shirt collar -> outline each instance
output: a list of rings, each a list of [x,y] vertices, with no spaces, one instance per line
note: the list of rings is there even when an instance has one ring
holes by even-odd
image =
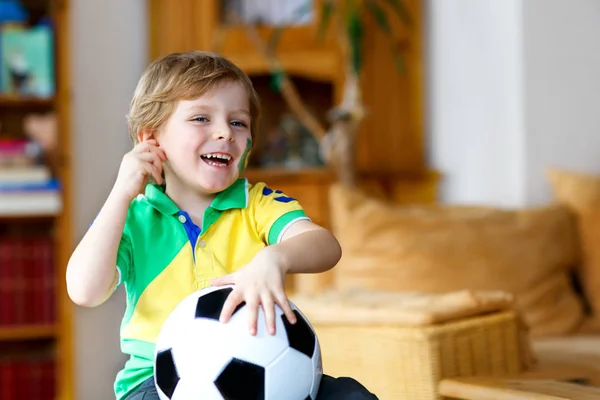
[[[248,204],[249,193],[248,186],[248,181],[244,178],[239,178],[233,184],[223,191],[218,193],[213,200],[210,207],[221,211],[238,208],[246,208]],[[156,209],[162,213],[168,215],[176,214],[180,211],[176,204],[165,194],[165,186],[160,186],[156,184],[147,184],[145,191],[145,196],[148,202]]]

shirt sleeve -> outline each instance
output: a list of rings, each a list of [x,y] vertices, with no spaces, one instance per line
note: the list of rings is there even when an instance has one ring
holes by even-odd
[[[123,282],[128,282],[130,279],[133,261],[132,253],[133,254],[131,241],[130,236],[126,229],[122,235],[119,246],[117,254],[116,267],[118,274],[119,279],[115,288],[119,287]]]
[[[257,230],[262,241],[268,245],[279,243],[285,231],[294,223],[300,220],[309,220],[304,210],[298,201],[278,190],[271,189],[264,184],[260,184],[253,187],[253,192],[251,209],[256,225]]]

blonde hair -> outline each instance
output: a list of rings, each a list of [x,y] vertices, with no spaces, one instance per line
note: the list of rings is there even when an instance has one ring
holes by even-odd
[[[138,133],[145,128],[156,132],[173,112],[178,101],[183,100],[192,100],[204,94],[223,82],[240,82],[246,90],[250,107],[251,121],[251,132],[253,136],[257,128],[257,122],[260,115],[260,104],[258,96],[249,77],[238,67],[226,58],[214,53],[197,51],[182,53],[173,53],[151,63],[142,76],[136,88],[127,117],[130,136],[134,144],[138,144]]]

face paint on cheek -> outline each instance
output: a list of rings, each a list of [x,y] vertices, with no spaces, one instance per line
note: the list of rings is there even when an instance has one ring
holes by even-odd
[[[239,163],[238,164],[238,171],[240,176],[242,175],[246,168],[248,164],[248,161],[252,146],[252,141],[249,137],[246,144],[246,148],[240,159]]]

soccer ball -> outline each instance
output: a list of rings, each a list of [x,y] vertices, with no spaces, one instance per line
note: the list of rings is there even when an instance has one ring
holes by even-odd
[[[311,325],[295,305],[290,302],[297,319],[296,325],[290,324],[280,308],[275,305],[276,321],[276,335],[270,335],[266,330],[264,310],[260,306],[256,336],[251,336],[248,330],[248,314],[245,303],[239,304],[228,323],[222,323],[218,320],[225,301],[232,290],[232,286],[208,287],[196,292],[184,299],[169,316],[163,325],[157,339],[154,362],[156,387],[161,400],[219,399],[230,400],[246,399],[259,400],[316,400],[322,374],[322,364],[319,342]]]

